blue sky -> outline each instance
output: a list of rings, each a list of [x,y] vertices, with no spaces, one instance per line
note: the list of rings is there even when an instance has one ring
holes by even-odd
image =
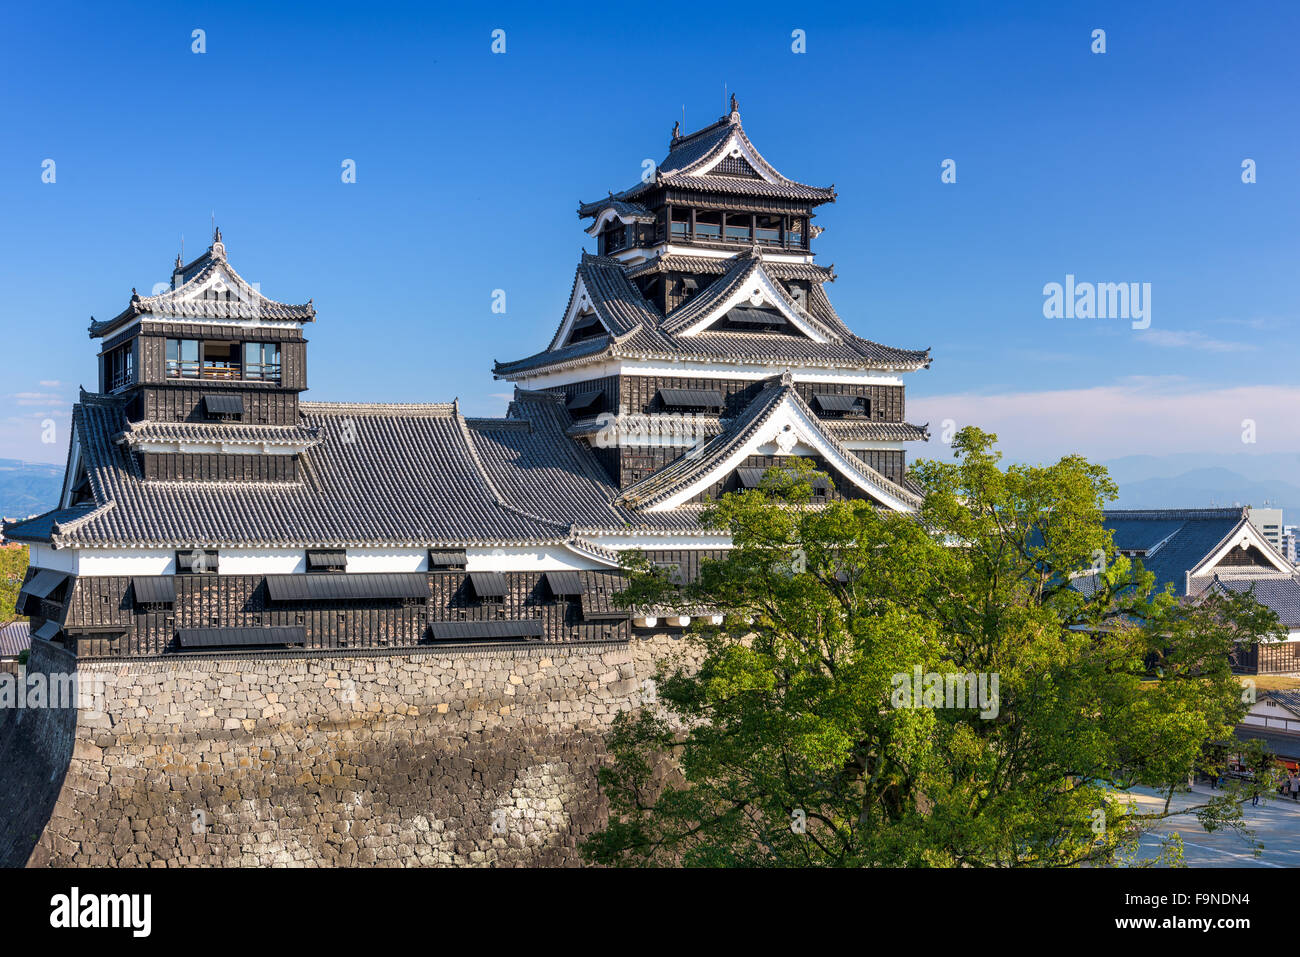
[[[94,346],[85,331],[90,316],[108,317],[167,277],[183,235],[187,260],[208,245],[213,211],[234,266],[274,299],[316,302],[319,322],[309,332],[309,399],[440,402],[458,396],[468,413],[501,414],[511,385],[491,379],[491,363],[542,349],[560,318],[584,236],[575,205],[636,181],[644,158],[662,159],[675,119],[694,130],[722,114],[724,83],[738,94],[745,130],[775,167],[801,182],[836,185],[840,201],[819,211],[818,261],[837,267],[830,297],[855,332],[898,346],[934,348],[934,367],[909,377],[909,420],[980,424],[999,432],[1009,453],[1032,460],[1077,451],[1097,459],[1140,452],[1291,453],[1300,450],[1295,335],[1300,173],[1298,7],[1280,4],[1237,9],[1209,3],[1040,5],[920,4],[702,6],[480,4],[443,8],[346,4],[53,5],[10,6],[0,34],[0,322],[8,347],[0,457],[62,462],[67,434],[42,444],[40,422],[53,416],[61,430],[78,384],[95,386]],[[1044,319],[1042,286],[1070,274],[1082,281],[1151,283],[1152,327],[1138,332],[1119,319]],[[495,288],[507,290],[507,315],[490,312]],[[342,160],[356,160],[357,183],[340,182]],[[807,53],[791,52],[792,30],[806,30]],[[506,54],[489,51],[495,28],[506,30]],[[956,161],[957,183],[940,182],[943,160]],[[1245,158],[1256,161],[1257,183],[1240,181]],[[206,53],[191,52],[193,29],[206,31]],[[42,160],[55,160],[56,183],[41,182]],[[1106,53],[1090,52],[1096,28],[1106,30]],[[1255,422],[1255,443],[1242,443],[1244,419]]]

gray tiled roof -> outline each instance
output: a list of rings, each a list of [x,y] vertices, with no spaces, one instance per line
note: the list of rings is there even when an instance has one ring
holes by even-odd
[[[72,415],[98,508],[61,519],[54,539],[64,544],[206,546],[223,545],[446,545],[468,543],[560,541],[567,537],[567,529],[498,503],[475,462],[463,422],[452,405],[378,406],[302,403],[303,426],[319,433],[320,444],[303,454],[303,480],[293,483],[143,481],[130,454],[112,440],[126,428],[124,403],[111,397],[84,394]],[[8,529],[15,538],[31,529],[33,522]]]
[[[623,266],[618,260],[593,255],[583,252],[573,286],[576,293],[578,279],[582,280],[594,309],[606,328],[615,337],[626,336],[643,326],[657,324],[660,314],[642,295],[635,285],[629,280]],[[557,345],[560,331],[558,329],[551,345]]]
[[[760,257],[747,251],[730,260],[730,267],[725,274],[687,302],[669,313],[660,323],[660,330],[666,334],[673,335],[680,333],[690,327],[746,284],[757,273],[766,269]],[[777,292],[784,300],[784,305],[794,313],[800,314],[822,335],[834,341],[851,334],[835,316],[832,323],[825,322],[820,318],[801,311],[777,284]]]
[[[573,423],[560,394],[518,391],[507,419],[465,419],[453,404],[381,405],[301,403],[302,430],[315,442],[301,457],[300,479],[293,482],[144,481],[128,448],[114,440],[128,430],[124,399],[84,393],[72,414],[95,503],[54,512],[7,527],[6,534],[16,539],[80,546],[220,547],[225,546],[343,547],[369,545],[442,548],[474,545],[568,543],[603,561],[617,561],[617,554],[580,540],[581,532],[698,529],[697,513],[644,514],[613,503],[618,493],[588,447],[567,434]]]
[[[763,426],[784,400],[792,401],[810,419],[816,421],[817,417],[798,394],[793,385],[777,377],[766,382],[766,386],[741,414],[728,422],[723,432],[703,445],[694,455],[681,457],[643,480],[623,490],[617,501],[642,508],[661,502],[714,469],[737,453]],[[866,486],[914,505],[920,503],[915,494],[884,477],[841,446],[834,437],[828,434],[828,440],[855,469],[858,477]]]
[[[802,200],[818,203],[835,201],[834,187],[814,187],[790,180],[778,171],[762,156],[744,131],[738,113],[732,112],[707,127],[672,141],[669,152],[657,167],[655,177],[647,182],[641,182],[604,200],[579,204],[579,217],[595,216],[613,200],[630,201],[655,189],[666,187],[703,190],[740,195]],[[767,178],[738,177],[712,174],[693,176],[717,159],[733,132],[748,149],[760,174],[766,174]]]
[[[155,422],[144,420],[134,423],[128,423],[120,438],[129,445],[151,442],[180,442],[214,444],[227,443],[237,444],[300,445],[313,445],[319,440],[319,430],[303,426],[283,426],[229,423]]]
[[[17,657],[21,652],[30,648],[30,623],[25,620],[17,620],[0,626],[0,659]]]
[[[919,426],[907,423],[874,422],[867,420],[845,419],[823,419],[821,424],[827,432],[841,441],[928,441],[930,434],[927,425]]]
[[[1102,523],[1113,532],[1112,538],[1118,550],[1141,552],[1135,559],[1154,575],[1157,590],[1172,583],[1174,595],[1187,597],[1187,573],[1203,561],[1248,518],[1246,509],[1239,508],[1105,510]],[[1091,575],[1074,580],[1074,586],[1089,595],[1095,585]]]
[[[1261,740],[1265,747],[1277,757],[1295,760],[1300,759],[1300,735],[1289,734],[1273,729],[1266,729],[1251,725],[1237,725],[1234,730],[1235,737],[1240,741]]]
[[[110,320],[91,322],[89,332],[92,338],[101,336],[141,315],[175,316],[180,318],[237,320],[262,319],[310,322],[315,320],[315,309],[311,302],[296,305],[283,303],[270,299],[241,277],[225,259],[224,246],[218,241],[200,258],[184,268],[181,285],[153,296],[140,296],[134,292],[126,309]],[[234,281],[239,296],[233,300],[191,298],[194,287],[201,286],[217,268],[225,269]]]
[[[602,202],[598,200],[595,205],[599,205],[601,212],[605,209],[611,209],[625,220],[630,219],[634,221],[645,223],[652,223],[656,221],[655,215],[642,205],[618,200],[611,197]]]
[[[1155,575],[1157,588],[1171,582],[1177,596],[1187,595],[1186,573],[1197,565],[1231,534],[1247,518],[1243,508],[1225,509],[1123,510],[1108,510],[1104,512],[1104,523],[1121,535],[1130,548],[1138,547],[1133,542],[1146,541],[1149,545],[1164,541],[1156,550],[1138,558],[1144,567]],[[1149,523],[1152,531],[1144,536],[1136,523]],[[1181,523],[1171,533],[1170,529],[1173,522]]]
[[[1212,587],[1236,593],[1252,592],[1257,601],[1275,612],[1281,624],[1290,628],[1300,627],[1300,581],[1294,578],[1236,579],[1228,579],[1215,577]]]
[[[835,312],[819,283],[813,284],[804,318],[829,341],[820,343],[801,335],[708,331],[689,336],[674,335],[749,278],[756,269],[772,266],[748,252],[725,262],[727,271],[700,294],[664,318],[627,277],[628,269],[614,259],[583,254],[570,299],[576,294],[578,277],[582,279],[592,299],[595,310],[611,334],[560,346],[563,321],[557,329],[549,349],[518,360],[495,363],[494,374],[497,378],[512,378],[543,369],[559,370],[610,357],[670,360],[788,362],[827,368],[877,368],[905,372],[930,365],[930,351],[898,349],[854,336]]]
[[[533,427],[526,432],[496,427],[488,421],[477,422],[469,431],[470,441],[488,479],[503,499],[528,512],[566,525],[575,524],[586,527],[618,527],[641,522],[634,513],[611,504],[618,491],[585,444],[571,440],[565,433],[572,421],[564,407],[562,395],[517,390],[509,415],[527,419]],[[510,419],[496,421],[508,424]]]
[[[731,269],[734,260],[700,256],[669,255],[657,257],[625,268],[630,279],[653,273],[673,271],[701,274],[722,275]],[[810,263],[790,263],[770,261],[764,264],[765,270],[774,278],[782,280],[803,280],[821,283],[835,280],[834,267],[825,267]]]

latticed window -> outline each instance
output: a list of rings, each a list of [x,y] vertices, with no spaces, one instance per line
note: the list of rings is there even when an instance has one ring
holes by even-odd
[[[621,223],[614,223],[605,230],[604,235],[604,251],[607,254],[617,251],[623,248],[626,240],[626,227]]]
[[[128,343],[113,350],[105,356],[105,374],[109,392],[117,391],[134,383],[134,352],[132,343]]]

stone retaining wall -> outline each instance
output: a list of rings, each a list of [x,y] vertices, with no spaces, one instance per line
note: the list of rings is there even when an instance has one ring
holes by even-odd
[[[606,810],[595,783],[606,731],[618,711],[639,706],[652,696],[655,661],[684,648],[681,640],[658,636],[621,645],[563,646],[359,657],[82,662],[79,677],[95,703],[79,712],[30,711],[0,727],[0,864],[17,865],[34,842],[28,864],[57,866],[579,864],[578,842],[601,823]],[[50,645],[34,642],[31,670],[67,667],[67,656]]]

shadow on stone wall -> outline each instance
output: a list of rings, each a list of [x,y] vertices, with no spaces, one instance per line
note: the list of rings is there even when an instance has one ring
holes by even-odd
[[[33,709],[0,709],[0,867],[10,868],[44,864],[47,855],[41,851],[33,853],[55,810],[73,755],[77,716],[76,708],[43,708]],[[33,640],[27,675],[71,670],[75,663],[71,656],[45,642]]]

